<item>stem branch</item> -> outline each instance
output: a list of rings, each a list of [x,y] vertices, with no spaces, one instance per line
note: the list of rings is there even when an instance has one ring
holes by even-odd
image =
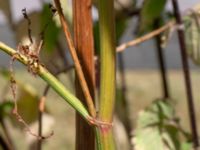
[[[64,85],[49,72],[46,68],[39,64],[36,64],[37,68],[36,69],[38,70],[37,74],[51,86],[54,90],[55,91],[78,112],[79,112],[82,117],[88,121],[88,118],[91,118],[87,110],[84,106],[80,101],[79,99],[75,97],[72,93],[67,90]],[[5,52],[11,56],[15,56],[16,60],[17,60],[24,64],[25,65],[27,65],[29,60],[28,59],[26,56],[16,52],[17,51],[13,49],[5,44],[1,42],[0,43],[0,49]]]

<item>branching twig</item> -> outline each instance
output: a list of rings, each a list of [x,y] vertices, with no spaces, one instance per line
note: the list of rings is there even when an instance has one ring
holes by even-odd
[[[88,121],[88,117],[89,119],[91,117],[88,112],[86,108],[84,106],[80,101],[79,99],[74,96],[71,92],[66,89],[64,85],[55,78],[43,65],[39,64],[37,65],[36,65],[38,69],[37,75],[38,75],[51,86],[54,90],[56,92],[67,102],[78,112],[79,112],[82,117],[86,120]],[[16,59],[20,62],[24,64],[24,65],[28,65],[28,59],[26,55],[18,53],[20,54],[16,55],[17,51],[13,49],[5,44],[1,42],[0,43],[0,49],[9,55],[12,56],[17,55],[16,56],[15,59]]]
[[[166,25],[165,25],[162,27],[147,34],[143,36],[128,42],[120,45],[121,46],[118,46],[116,50],[118,51],[116,52],[121,52],[125,50],[125,49],[129,47],[134,46],[141,43],[154,37],[165,31],[169,29],[175,25],[175,22],[173,21],[168,22]]]
[[[16,95],[17,89],[17,85],[16,81],[14,77],[14,74],[13,63],[17,56],[21,57],[19,55],[21,54],[17,53],[17,55],[13,55],[11,59],[10,68],[11,77],[10,79],[11,85],[11,89],[14,101],[14,106],[13,113],[15,116],[18,122],[19,122],[25,127],[25,131],[26,131],[31,135],[35,137],[39,140],[45,139],[50,137],[53,135],[53,131],[50,135],[46,136],[40,136],[36,134],[31,130],[29,126],[22,117],[19,113],[18,110],[17,99]]]
[[[94,117],[96,116],[96,112],[94,104],[92,98],[90,94],[89,89],[84,76],[79,60],[73,43],[72,37],[71,37],[67,22],[65,18],[62,10],[61,5],[59,0],[54,0],[56,6],[60,19],[64,32],[66,39],[66,40],[68,44],[71,55],[74,62],[75,67],[83,92],[86,99],[86,101],[90,114]]]

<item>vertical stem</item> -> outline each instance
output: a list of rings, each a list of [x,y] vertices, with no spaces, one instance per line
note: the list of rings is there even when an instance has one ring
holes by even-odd
[[[38,116],[38,136],[42,137],[42,124],[43,124],[42,120],[43,116],[43,111],[42,113],[39,109]],[[42,150],[42,140],[38,140],[37,143],[37,150]]]
[[[118,53],[118,58],[119,70],[121,86],[122,95],[121,98],[121,102],[119,104],[120,106],[119,107],[120,111],[117,111],[117,112],[121,118],[122,121],[125,127],[125,129],[129,139],[128,138],[129,142],[129,143],[131,147],[131,122],[129,118],[129,114],[127,100],[127,89],[125,75],[125,69],[124,62],[123,53]]]
[[[5,144],[7,144],[7,146],[9,149],[10,150],[15,150],[16,149],[13,142],[10,134],[7,127],[6,126],[6,125],[3,119],[0,119],[0,123],[4,132],[7,142],[5,140]],[[2,139],[2,143],[4,141],[3,137]]]
[[[172,3],[177,24],[179,25],[178,33],[179,43],[181,51],[182,60],[184,75],[186,88],[187,96],[188,107],[190,118],[190,122],[192,134],[194,147],[196,150],[199,146],[198,135],[196,123],[195,111],[193,99],[192,90],[191,81],[190,77],[188,61],[187,59],[186,46],[184,37],[185,37],[184,33],[183,28],[180,27],[183,25],[183,24],[177,0],[172,0]]]
[[[100,81],[100,103],[99,114],[98,118],[102,121],[112,125],[115,100],[116,70],[115,62],[116,58],[115,43],[115,27],[114,8],[114,0],[98,0],[99,12],[100,45],[100,76],[101,74]],[[100,126],[98,129],[99,133],[100,141],[101,146],[99,148],[103,150],[113,150],[115,149],[114,138],[112,128],[112,126]]]
[[[4,139],[0,134],[0,146],[1,144],[0,148],[3,148],[3,150],[12,150],[12,148],[10,148],[8,143],[4,140]]]
[[[167,99],[165,98],[169,98],[169,92],[167,79],[166,66],[164,57],[163,52],[163,48],[161,46],[161,39],[160,35],[157,35],[155,38],[156,45],[157,49],[158,61],[160,72],[162,80],[163,97],[163,98]],[[155,20],[154,26],[155,28],[156,29],[160,27],[160,24],[159,26],[160,19],[156,19],[158,20]]]
[[[90,94],[93,100],[94,100],[95,81],[94,78],[94,54],[93,33],[92,23],[91,6],[91,0],[73,0],[73,12],[74,42],[78,57],[81,64],[86,81],[89,88]],[[93,128],[77,113],[76,116],[76,150],[94,150],[95,148],[95,136]],[[78,75],[76,75],[76,93],[78,98],[86,105],[86,100],[82,91],[79,80],[78,79]]]
[[[115,34],[114,21],[115,23],[114,15],[113,0],[99,0],[99,15],[100,19],[99,23],[100,29],[100,51],[101,49],[100,56],[100,64],[101,62],[100,71],[100,76],[101,74],[100,81],[100,107],[99,116],[102,121],[105,121],[112,122],[115,94],[115,82],[116,78],[115,71],[116,70],[115,63],[116,56],[115,51]]]
[[[50,87],[51,86],[47,85],[44,90],[43,95],[40,100],[39,102],[39,106],[38,119],[38,134],[41,138],[42,137],[43,125],[43,119],[44,105],[44,100],[46,97],[50,88]],[[42,146],[43,140],[38,140],[37,146],[37,150],[42,150]]]

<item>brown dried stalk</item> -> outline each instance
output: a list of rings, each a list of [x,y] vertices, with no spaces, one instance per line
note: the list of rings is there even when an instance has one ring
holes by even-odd
[[[77,73],[81,87],[82,87],[83,93],[85,97],[86,101],[90,114],[94,117],[96,116],[96,112],[94,104],[92,98],[90,94],[89,89],[84,76],[79,60],[77,55],[73,41],[69,30],[68,25],[63,13],[60,2],[59,0],[54,0],[58,14],[59,14],[60,19],[64,32],[68,45],[73,61],[74,61],[75,69]]]

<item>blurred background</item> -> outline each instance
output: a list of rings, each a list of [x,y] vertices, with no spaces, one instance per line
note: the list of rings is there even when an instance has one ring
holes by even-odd
[[[127,48],[118,58],[118,65],[117,80],[119,88],[117,93],[124,92],[128,108],[128,117],[131,121],[133,132],[139,112],[151,104],[151,102],[158,98],[163,98],[162,81],[160,73],[157,49],[155,39],[150,39],[136,46]],[[48,22],[48,15],[49,11],[46,3],[52,3],[51,1],[45,0],[0,0],[0,40],[12,47],[16,48],[18,44],[27,42],[27,21],[23,17],[21,10],[25,7],[31,20],[31,28],[34,40],[37,42],[38,36],[43,28],[41,26]],[[55,135],[44,141],[43,149],[57,149],[61,150],[68,149],[74,149],[75,133],[75,113],[56,93],[50,90],[47,97],[45,112],[43,120],[44,131],[44,135],[47,135],[53,131]],[[168,84],[170,99],[174,106],[176,111],[176,115],[180,118],[180,123],[186,131],[190,131],[189,119],[186,99],[186,95],[183,75],[181,61],[180,50],[176,31],[174,31],[168,40],[166,46],[163,51],[166,68],[166,76]],[[15,62],[15,75],[18,85],[18,100],[19,110],[23,117],[27,122],[32,130],[37,133],[38,100],[42,95],[46,85],[42,80],[27,73],[27,69],[19,63]],[[57,68],[72,64],[71,59],[68,53],[66,44],[63,40],[63,36],[60,30],[60,25],[56,15],[55,17],[47,30],[46,43],[43,49],[49,49],[41,54],[42,60],[51,72],[55,73]],[[140,33],[136,32],[140,25],[140,18],[136,10],[141,9],[143,5],[143,0],[117,0],[116,5],[116,16],[123,21],[122,25],[123,29],[119,35],[118,40],[118,45],[134,39],[149,32],[150,29],[146,29]],[[9,117],[1,118],[1,132],[3,137],[9,137],[11,142],[16,150],[35,149],[35,138],[26,132],[13,117],[8,114]],[[4,101],[12,101],[12,95],[9,86],[8,72],[10,57],[0,50],[0,65],[1,69],[0,84],[0,94],[2,106]],[[200,114],[200,96],[199,92],[200,86],[200,67],[189,58],[192,83],[197,118],[198,130],[200,129],[200,122],[199,118]],[[73,69],[66,74],[59,75],[59,79],[74,93],[74,73]],[[200,5],[199,0],[178,0],[182,15],[186,14],[187,10],[195,6]],[[65,6],[64,10],[67,20],[72,25],[71,0],[62,0],[62,4]],[[171,19],[172,10],[171,1],[168,0],[165,5],[163,11],[164,22]],[[124,134],[120,140],[122,145],[126,145],[126,138],[125,129],[119,125],[120,135]],[[94,23],[94,29],[98,18],[97,10],[94,4],[92,11]],[[132,11],[137,13],[131,15],[126,15],[126,11],[128,12]],[[6,103],[6,110],[13,106]],[[48,38],[48,35],[52,35],[56,38]],[[55,58],[61,58],[53,62]],[[122,85],[125,87],[125,91],[123,91]],[[63,60],[68,62],[63,63]],[[121,64],[120,60],[124,61]],[[98,52],[98,45],[96,49]]]

